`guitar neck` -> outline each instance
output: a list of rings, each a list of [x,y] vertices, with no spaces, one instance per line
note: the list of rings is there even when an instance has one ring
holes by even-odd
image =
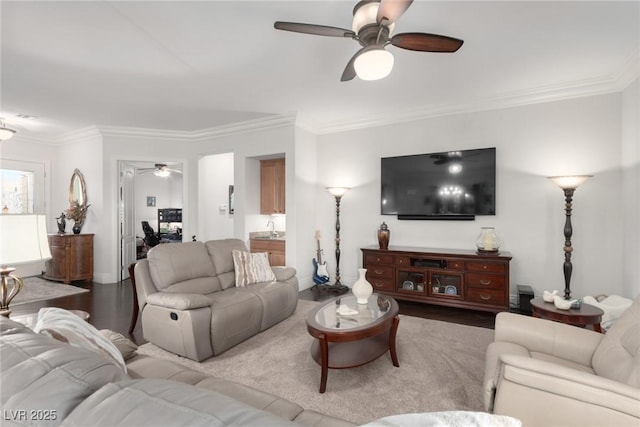
[[[320,247],[320,242],[321,241],[317,240],[317,262],[320,264],[322,264],[322,251]]]

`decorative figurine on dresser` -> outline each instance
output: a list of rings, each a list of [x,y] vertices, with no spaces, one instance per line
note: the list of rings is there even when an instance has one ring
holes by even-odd
[[[93,242],[94,234],[81,234],[81,229],[85,222],[88,207],[91,206],[87,202],[86,186],[83,174],[76,168],[72,176],[69,189],[69,209],[56,219],[59,233],[47,235],[52,257],[45,264],[44,278],[51,280],[60,281],[68,284],[73,281],[80,280],[91,282],[93,278]],[[74,221],[73,234],[66,234],[66,219]]]

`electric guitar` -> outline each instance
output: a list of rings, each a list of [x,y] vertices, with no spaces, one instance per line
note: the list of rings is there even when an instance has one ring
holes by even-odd
[[[327,269],[326,261],[323,262],[322,257],[322,251],[320,247],[320,232],[316,230],[317,252],[316,257],[313,261],[314,268],[313,279],[314,283],[319,284],[323,284],[329,282],[330,278]]]

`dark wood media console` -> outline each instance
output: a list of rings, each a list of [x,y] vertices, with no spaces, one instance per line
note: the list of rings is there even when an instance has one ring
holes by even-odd
[[[361,248],[363,255],[363,267],[367,269],[366,277],[376,292],[390,295],[397,299],[485,311],[496,312],[509,310],[509,263],[512,257],[509,252],[501,252],[497,255],[481,254],[471,250],[437,249],[410,247],[391,247],[387,250],[381,250],[376,246]]]

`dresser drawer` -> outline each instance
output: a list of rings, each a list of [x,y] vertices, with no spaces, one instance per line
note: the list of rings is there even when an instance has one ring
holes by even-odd
[[[491,305],[505,306],[506,304],[505,296],[503,290],[489,289],[467,288],[467,301],[477,303]]]
[[[504,289],[505,280],[504,276],[500,275],[482,274],[478,274],[468,273],[466,276],[466,282],[468,287],[472,287],[486,289]]]
[[[399,267],[405,267],[410,266],[410,257],[402,257],[398,256],[394,258],[396,263]]]
[[[390,266],[378,265],[369,265],[367,269],[366,278],[367,276],[368,280],[376,278],[382,278],[393,279],[394,275],[394,268]]]
[[[373,288],[374,292],[377,291],[383,291],[394,292],[395,288],[393,279],[379,278],[373,278],[367,277],[367,279],[371,284]]]
[[[450,270],[463,270],[464,268],[464,262],[461,260],[449,260],[447,263],[447,269]]]
[[[374,264],[393,264],[394,262],[394,258],[392,255],[384,254],[367,254],[365,257],[365,265]]]
[[[505,264],[497,263],[485,262],[487,263],[479,262],[467,262],[466,267],[467,271],[474,272],[502,273],[505,273],[506,269]]]

